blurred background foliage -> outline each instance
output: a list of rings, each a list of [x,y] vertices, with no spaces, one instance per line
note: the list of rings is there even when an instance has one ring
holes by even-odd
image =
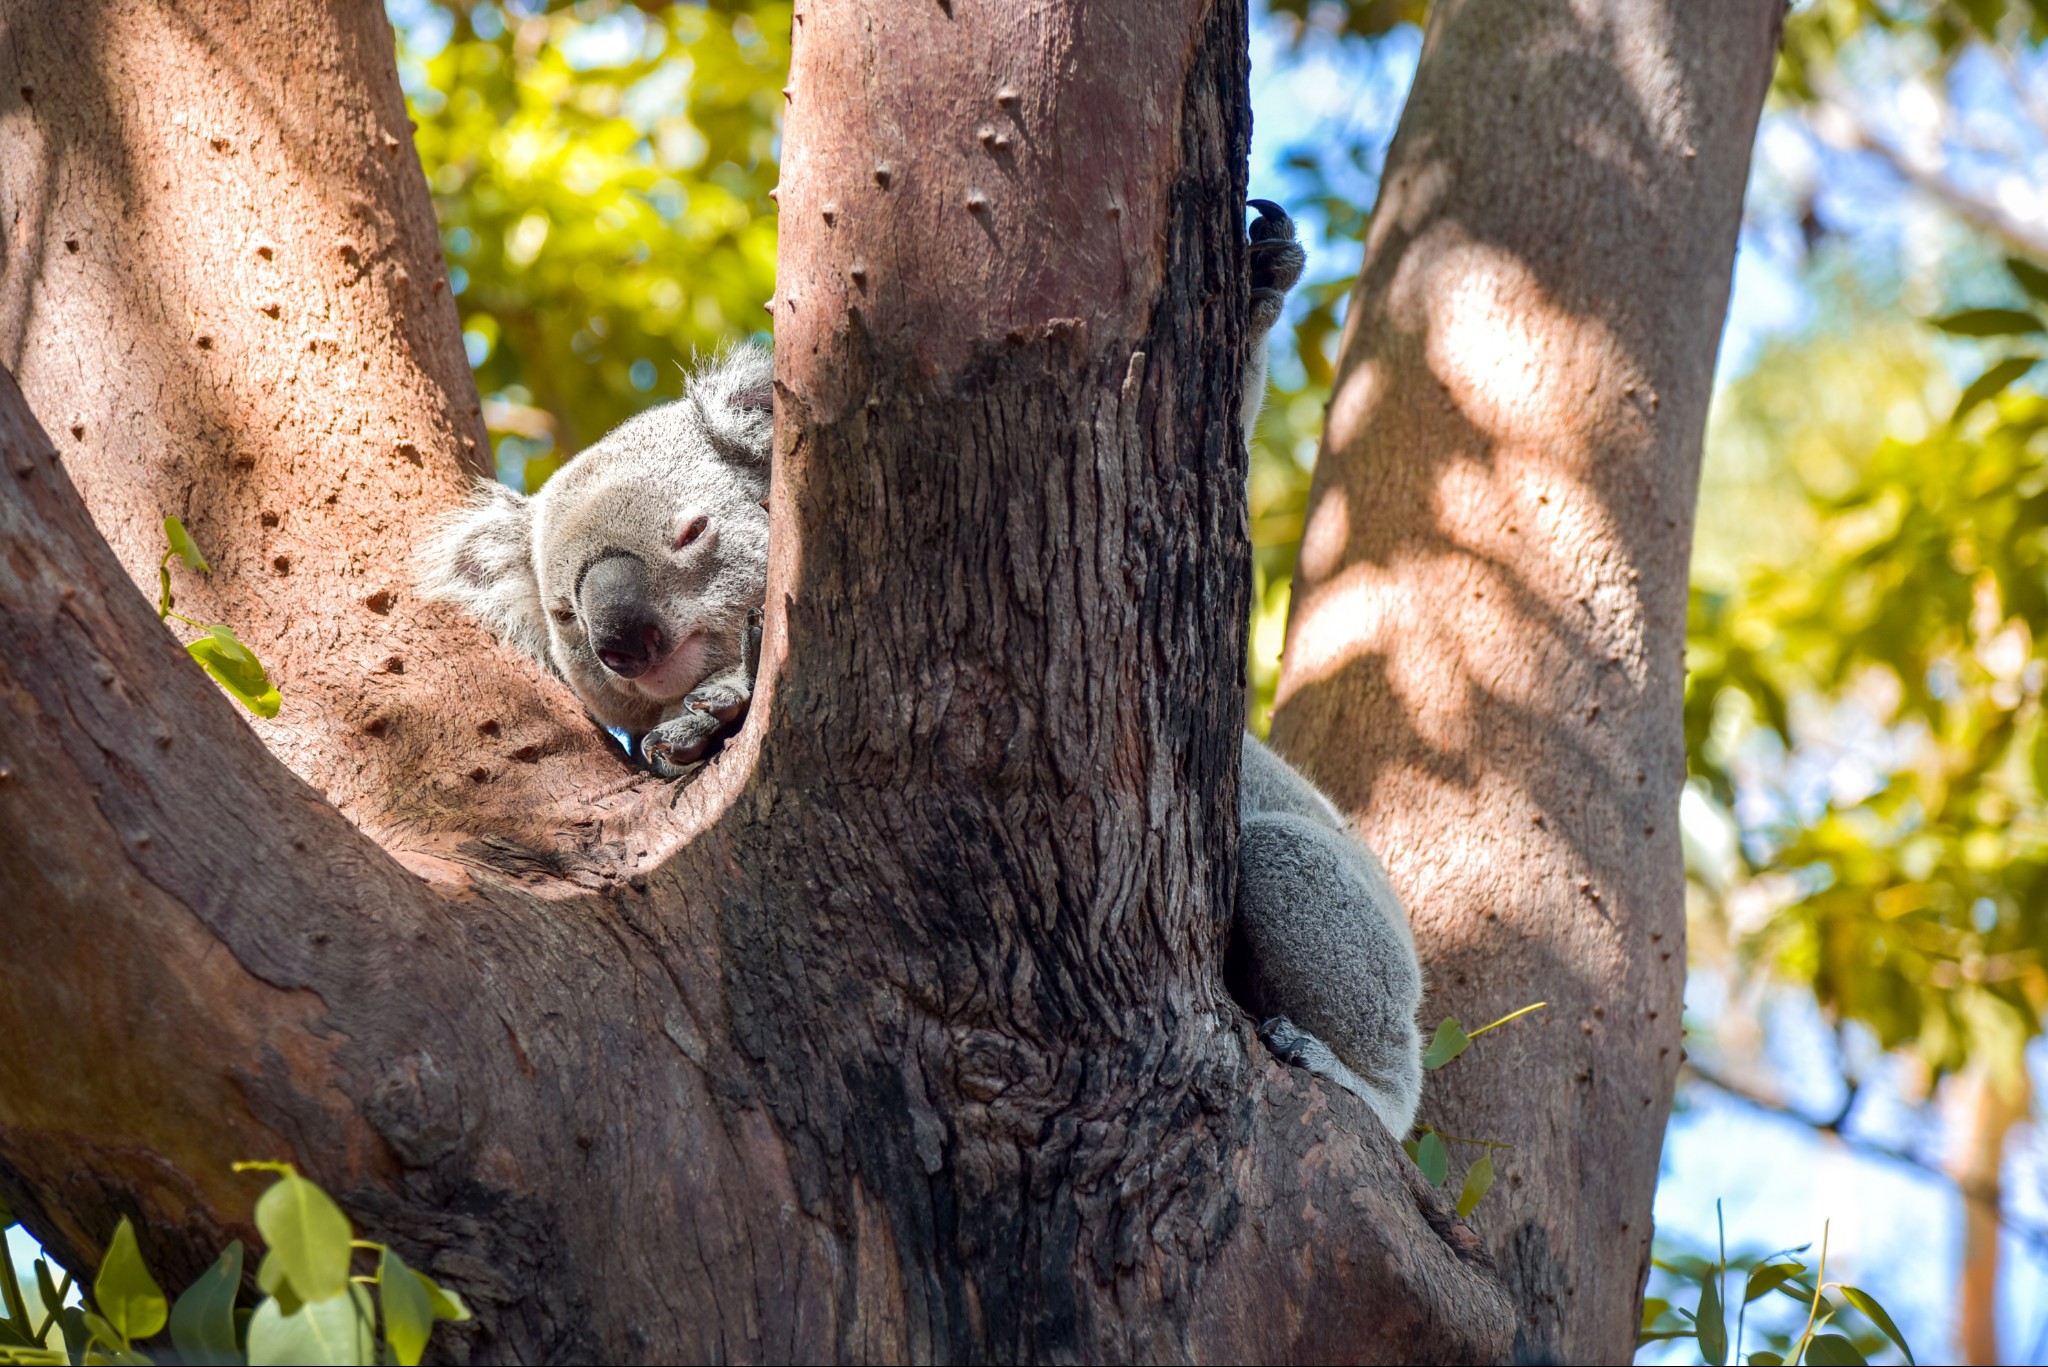
[[[1992,1361],[1999,1331],[2040,1333],[2040,1313],[1989,1298],[2014,1250],[2048,1250],[2048,1161],[2024,1161],[2048,985],[2048,724],[2042,709],[2048,610],[2048,335],[2048,0],[1800,0],[1786,17],[1783,57],[1759,141],[1703,479],[1684,714],[1691,776],[1684,798],[1693,964],[1688,1065],[1659,1199],[1659,1226],[1675,1235],[1736,1183],[1772,1192],[1795,1139],[1707,1175],[1687,1166],[1685,1126],[1726,1100],[1779,1117],[1812,1143],[1842,1146],[1938,1179],[1962,1210],[1954,1234],[1894,1246],[1902,1284],[1884,1296],[1917,1342]],[[710,4],[388,1],[501,478],[528,490],[624,416],[677,393],[690,356],[765,331],[774,270],[777,161],[791,7],[786,0]],[[1311,245],[1311,273],[1291,302],[1252,459],[1252,724],[1269,715],[1309,483],[1338,340],[1387,146],[1419,51],[1420,0],[1267,0],[1254,15],[1255,189],[1295,211]],[[1672,1270],[1715,1255],[1696,1242],[1665,1257]],[[1930,1204],[1887,1216],[1908,1225],[1947,1208]],[[1720,1108],[1711,1123],[1723,1140],[1739,1120]]]
[[[455,5],[393,0],[401,73],[417,126],[416,141],[435,201],[455,292],[503,481],[531,491],[570,455],[651,402],[680,396],[683,367],[693,355],[766,330],[775,259],[774,186],[790,27],[788,0],[706,6],[616,3]]]

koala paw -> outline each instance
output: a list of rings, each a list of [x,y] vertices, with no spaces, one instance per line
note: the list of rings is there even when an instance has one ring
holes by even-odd
[[[1310,1068],[1319,1060],[1315,1053],[1323,1046],[1316,1037],[1301,1029],[1285,1016],[1274,1016],[1261,1022],[1256,1033],[1274,1055],[1284,1063],[1297,1067]]]
[[[750,701],[749,693],[734,683],[717,680],[706,682],[684,699],[682,713],[659,724],[641,739],[641,756],[656,773],[665,778],[679,778],[692,773],[743,720]]]
[[[1306,253],[1297,240],[1293,221],[1280,205],[1272,201],[1255,199],[1248,202],[1260,215],[1249,227],[1249,259],[1251,294],[1251,328],[1253,337],[1263,337],[1278,320],[1285,296],[1299,280],[1306,265]]]

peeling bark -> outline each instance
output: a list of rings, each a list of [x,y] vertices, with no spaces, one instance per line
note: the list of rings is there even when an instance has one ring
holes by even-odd
[[[23,97],[0,118],[5,353],[28,397],[0,382],[0,1027],[40,1047],[0,1053],[0,1190],[54,1251],[89,1266],[121,1212],[137,1217],[153,1267],[180,1285],[243,1223],[254,1193],[231,1160],[292,1158],[358,1219],[477,1309],[448,1350],[471,1360],[1095,1359],[1488,1361],[1507,1349],[1508,1304],[1481,1248],[1358,1103],[1272,1061],[1219,983],[1232,870],[1246,567],[1234,366],[1244,319],[1245,18],[1240,4],[1155,0],[1136,10],[1033,0],[994,17],[806,6],[798,22],[783,248],[775,555],[762,687],[747,728],[714,768],[683,789],[626,770],[557,687],[406,592],[398,573],[421,520],[459,494],[480,435],[380,14],[364,7],[8,3],[0,45]],[[221,570],[190,602],[255,642],[289,700],[277,721],[252,729],[185,657],[130,579],[151,581],[162,513],[185,516]],[[1008,119],[1007,160],[977,136]]]

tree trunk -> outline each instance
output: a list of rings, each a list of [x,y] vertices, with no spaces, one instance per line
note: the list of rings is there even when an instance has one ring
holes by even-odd
[[[1234,362],[1244,322],[1245,11],[1232,0],[1150,0],[1136,8],[1031,0],[991,11],[803,6],[797,20],[778,322],[779,422],[768,640],[753,718],[717,765],[680,790],[624,767],[559,688],[406,590],[408,545],[480,465],[480,432],[381,14],[371,5],[5,3],[0,43],[20,97],[0,124],[6,358],[29,396],[0,384],[0,1032],[39,1047],[0,1052],[0,1191],[59,1256],[88,1265],[125,1212],[165,1281],[181,1285],[246,1219],[253,1191],[231,1160],[289,1157],[479,1312],[449,1351],[481,1360],[903,1359],[1495,1360],[1508,1348],[1509,1306],[1477,1243],[1357,1102],[1271,1060],[1219,984],[1233,868],[1246,564]],[[274,666],[286,709],[253,731],[167,636],[148,604],[163,513],[185,516],[219,571],[180,602],[237,628]]]
[[[2028,1116],[2025,1071],[2016,1069],[2017,1077],[2004,1077],[1982,1062],[1951,1081],[1947,1109],[1957,1138],[1948,1168],[1963,1198],[1962,1260],[1957,1276],[1957,1343],[1963,1363],[1996,1364],[2007,1361],[1999,1346],[1998,1303],[2002,1238],[2002,1179],[2007,1137],[2014,1126]]]
[[[1627,1361],[1651,1247],[1651,1196],[1681,1045],[1684,927],[1677,797],[1685,771],[1680,728],[1687,571],[1700,442],[1728,289],[1751,140],[1774,60],[1780,0],[1707,7],[1657,0],[1442,0],[1432,8],[1416,82],[1391,151],[1346,329],[1302,547],[1273,736],[1373,841],[1410,910],[1432,989],[1428,1017],[1458,1016],[1469,1028],[1541,999],[1550,1007],[1481,1041],[1426,1088],[1422,1120],[1451,1134],[1513,1143],[1497,1160],[1503,1179],[1476,1213],[1520,1310],[1516,1354],[1533,1360]]]

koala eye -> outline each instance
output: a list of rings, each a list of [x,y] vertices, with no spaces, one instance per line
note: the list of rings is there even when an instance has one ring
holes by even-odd
[[[565,626],[572,625],[576,619],[576,615],[573,609],[554,609],[551,614],[556,622]]]
[[[699,539],[708,526],[708,517],[699,513],[679,528],[674,541],[674,548],[678,550],[685,548]]]

